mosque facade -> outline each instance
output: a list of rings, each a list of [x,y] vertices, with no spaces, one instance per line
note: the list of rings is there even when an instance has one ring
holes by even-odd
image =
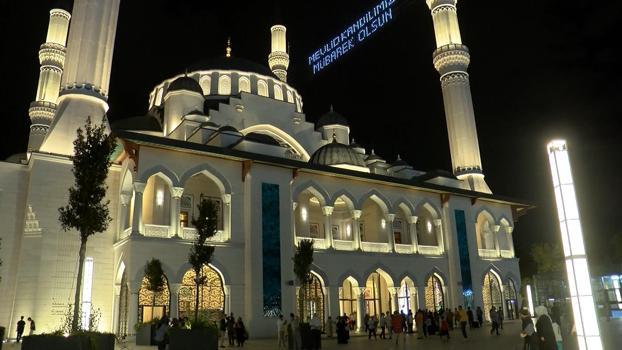
[[[437,47],[433,62],[441,77],[452,162],[452,171],[421,172],[399,158],[390,162],[375,154],[372,147],[354,144],[347,119],[331,108],[316,124],[306,121],[301,94],[286,80],[289,63],[285,26],[276,23],[270,30],[268,67],[234,56],[229,47],[225,55],[190,67],[185,73],[169,77],[151,89],[147,114],[120,120],[108,126],[119,143],[107,181],[112,221],[107,231],[89,238],[82,298],[83,310],[100,309],[100,330],[132,335],[135,324],[166,314],[175,317],[190,315],[194,307],[194,276],[187,259],[196,231],[192,224],[200,200],[212,199],[218,206],[218,233],[208,242],[216,247],[213,262],[203,268],[208,280],[200,291],[200,309],[210,316],[222,312],[242,316],[253,337],[274,336],[274,316],[298,311],[297,298],[300,289],[293,273],[292,257],[299,241],[311,238],[315,249],[311,283],[305,289],[307,314],[317,313],[321,318],[346,314],[355,318],[360,328],[364,314],[422,309],[435,310],[463,305],[501,308],[508,319],[515,315],[519,305],[520,273],[512,238],[515,222],[530,206],[493,193],[485,181],[480,157],[468,76],[469,50],[461,41],[455,0],[426,0],[434,20]],[[27,153],[0,162],[0,218],[4,225],[1,236],[0,324],[9,325],[8,334],[14,334],[14,326],[21,315],[36,319],[39,332],[56,330],[74,294],[79,242],[77,234],[63,232],[58,221],[58,208],[65,204],[73,181],[71,158],[76,129],[84,124],[87,116],[106,125],[108,87],[120,0],[75,0],[72,9],[52,9],[47,38],[40,51],[41,71],[37,95],[28,112],[32,123]],[[165,290],[154,297],[145,287],[144,268],[150,258],[161,260],[167,281]]]

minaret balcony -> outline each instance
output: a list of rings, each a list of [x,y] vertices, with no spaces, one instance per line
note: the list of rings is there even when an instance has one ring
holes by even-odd
[[[466,72],[467,69],[470,63],[470,54],[467,46],[460,44],[449,44],[440,47],[433,52],[433,63],[438,72],[442,75],[455,71]]]
[[[51,66],[55,67],[60,70],[62,70],[64,65],[66,53],[66,48],[60,44],[52,43],[45,43],[40,47],[39,56],[39,61],[42,66]]]

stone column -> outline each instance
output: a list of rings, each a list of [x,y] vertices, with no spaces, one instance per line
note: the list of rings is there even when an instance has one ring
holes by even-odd
[[[501,256],[499,242],[498,235],[500,231],[501,226],[499,225],[495,225],[493,226],[494,240],[495,248],[496,252],[496,256],[499,257]]]
[[[511,252],[511,256],[514,257],[515,257],[514,243],[513,242],[512,234],[514,227],[510,226],[506,226],[505,228],[508,242],[509,248]]]
[[[332,215],[334,208],[333,206],[324,206],[323,205],[322,210],[324,216],[325,224],[324,222],[325,232],[325,248],[328,249],[333,248],[332,225]]]
[[[418,220],[418,216],[411,216],[409,222],[409,230],[411,241],[413,253],[417,254],[418,250],[418,246],[417,229],[416,224]]]
[[[128,334],[135,335],[134,325],[138,324],[138,294],[140,289],[141,281],[130,281],[128,288],[129,297],[128,308]]]
[[[433,222],[437,236],[437,240],[438,246],[440,249],[440,253],[444,255],[445,249],[444,240],[444,236],[442,224],[442,219],[435,219]]]
[[[142,226],[143,224],[142,217],[142,213],[143,193],[146,187],[146,183],[134,182],[134,210],[132,224],[132,231],[131,235],[139,235],[143,230]],[[131,326],[133,327],[133,323]]]
[[[169,318],[178,318],[179,316],[178,303],[178,297],[179,291],[181,287],[181,283],[170,283],[169,285],[170,297],[170,303]]]
[[[353,217],[353,236],[354,234],[353,241],[353,246],[354,250],[361,250],[361,236],[360,229],[359,220],[361,216],[362,212],[361,210],[354,210],[352,211]]]
[[[231,217],[231,194],[225,194],[222,196],[223,206],[223,241],[230,241],[232,236]]]
[[[366,312],[365,301],[365,292],[366,288],[364,287],[358,287],[357,289],[356,287],[358,293],[357,296],[357,328],[359,332],[363,332],[365,328],[364,323],[364,317]]]
[[[128,206],[131,202],[132,194],[127,192],[122,192],[120,196],[120,205],[121,203],[120,209],[118,227],[118,238],[122,238],[124,232],[126,228],[125,223],[127,220],[128,210]]]
[[[419,306],[417,298],[417,294],[414,290],[410,290],[409,296],[410,308],[413,312],[414,315],[419,308]]]
[[[393,222],[395,218],[395,214],[386,214],[385,217],[386,223],[388,226],[386,229],[388,237],[388,249],[390,253],[395,252],[395,239],[394,235]]]
[[[328,297],[329,303],[327,312],[327,316],[331,316],[333,323],[336,319],[336,317],[340,315],[339,294],[339,290],[340,286],[330,286],[326,288],[328,292]]]
[[[112,318],[112,325],[113,323],[112,333],[117,333],[119,326],[118,322],[119,320],[119,312],[120,296],[121,284],[115,284],[114,287],[114,294]]]
[[[181,198],[184,191],[184,187],[171,187],[171,196],[170,217],[169,236],[176,238],[183,238],[183,233],[180,227],[180,212]]]
[[[398,297],[399,287],[388,287],[389,293],[391,300],[391,308],[392,306],[391,314],[395,311],[399,311],[399,306]]]

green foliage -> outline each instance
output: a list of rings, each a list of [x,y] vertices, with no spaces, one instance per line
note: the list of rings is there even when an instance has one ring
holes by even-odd
[[[74,311],[72,327],[72,331],[76,332],[80,329],[78,322],[80,318],[78,312],[80,304],[80,295],[87,241],[89,236],[106,230],[111,220],[109,213],[109,201],[104,201],[108,187],[105,182],[108,175],[108,170],[112,163],[111,156],[115,148],[115,139],[108,135],[104,121],[99,126],[93,125],[89,116],[84,127],[77,130],[77,137],[74,141],[74,154],[71,158],[73,165],[72,172],[74,176],[74,185],[69,188],[69,200],[66,206],[59,208],[59,220],[64,231],[68,231],[74,229],[78,231],[81,243],[79,252],[78,271],[76,278],[76,288],[74,298]]]
[[[72,327],[74,319],[74,307],[72,304],[68,304],[65,313],[62,317],[61,324],[59,328],[51,334],[58,335],[74,335],[86,332],[97,332],[101,318],[102,314],[100,309],[96,309],[91,305],[90,313],[88,322],[87,326],[82,324],[83,321],[81,316],[82,314],[80,307],[77,314],[80,315],[76,321],[78,328],[74,331]]]
[[[531,255],[536,264],[538,273],[553,273],[562,272],[564,269],[564,260],[563,249],[559,243],[549,244],[551,243],[538,243],[531,246]]]
[[[294,272],[300,284],[304,285],[311,280],[311,266],[313,262],[313,240],[304,239],[300,241],[296,250],[295,254],[293,258],[294,266]]]
[[[147,262],[144,271],[145,278],[148,280],[147,289],[153,293],[153,297],[155,298],[155,294],[163,291],[166,286],[166,282],[164,273],[161,262],[160,260],[153,258]],[[155,303],[151,304],[154,305]]]
[[[110,201],[103,201],[106,195],[107,187],[105,182],[108,175],[108,170],[112,163],[110,157],[115,147],[115,140],[106,133],[106,128],[104,124],[97,126],[93,125],[89,117],[85,127],[77,129],[77,137],[74,143],[74,154],[71,158],[73,165],[72,172],[76,181],[69,191],[69,200],[66,206],[59,208],[61,228],[66,231],[73,229],[77,230],[83,240],[96,233],[103,232],[107,229],[111,220],[108,206]]]
[[[199,317],[199,318],[191,323],[190,329],[194,330],[201,329],[205,329],[214,330],[217,334],[218,330],[218,327],[216,323],[208,319],[201,317]]]
[[[207,277],[202,275],[202,268],[211,262],[214,251],[214,247],[206,244],[207,240],[215,235],[217,232],[218,206],[214,201],[203,198],[197,206],[198,210],[198,216],[192,218],[192,223],[197,231],[197,236],[191,248],[188,260],[195,274],[195,283],[196,287],[195,292],[195,323],[198,319],[199,297],[200,286],[204,285]]]

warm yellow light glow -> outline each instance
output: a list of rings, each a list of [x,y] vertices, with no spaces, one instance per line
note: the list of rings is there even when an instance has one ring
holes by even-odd
[[[156,194],[156,202],[157,206],[162,206],[164,202],[164,194],[162,190],[158,190]]]
[[[528,306],[529,312],[531,316],[534,316],[534,307],[532,293],[531,289],[531,285],[526,285],[526,291],[528,302]]]
[[[303,206],[302,208],[301,206],[301,212],[300,210],[302,220],[305,222],[306,222],[308,217],[308,213],[307,208]]]
[[[381,226],[383,230],[386,228],[386,221],[385,219],[381,219]]]
[[[566,267],[579,347],[586,350],[602,350],[602,345],[592,290],[587,258],[584,245],[584,241],[568,152],[566,142],[562,140],[555,140],[548,144],[548,152],[555,196],[557,207],[564,254],[566,258]]]
[[[351,226],[352,225],[348,224],[346,226],[346,237],[349,238],[351,237]]]
[[[432,233],[432,222],[428,220],[426,224],[426,226],[428,233]]]

